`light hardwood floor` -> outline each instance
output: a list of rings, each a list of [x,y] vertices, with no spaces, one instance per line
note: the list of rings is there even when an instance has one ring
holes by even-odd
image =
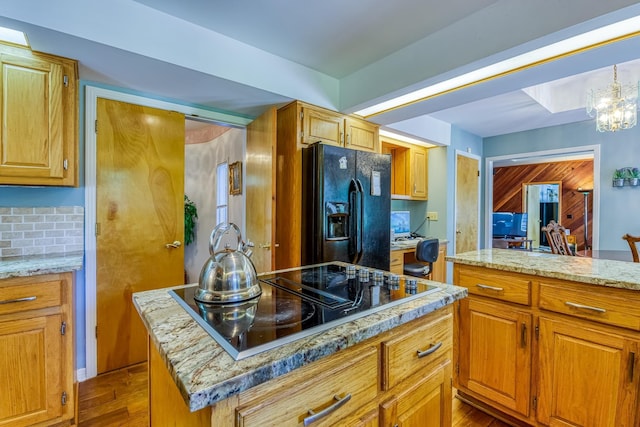
[[[79,427],[125,426],[140,427],[147,426],[148,422],[147,379],[147,365],[144,363],[102,375],[79,384],[78,411]],[[508,425],[454,398],[453,405],[453,427],[507,427]]]

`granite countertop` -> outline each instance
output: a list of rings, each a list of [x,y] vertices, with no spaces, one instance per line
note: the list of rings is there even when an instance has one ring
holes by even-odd
[[[152,341],[158,350],[191,411],[198,410],[315,361],[434,311],[466,296],[467,289],[430,281],[429,283],[438,286],[441,290],[340,325],[327,331],[321,332],[238,361],[234,360],[167,292],[170,288],[137,293],[133,295],[134,304],[141,316]]]
[[[44,274],[60,273],[73,271],[81,269],[83,265],[84,252],[75,252],[72,253],[10,257],[0,258],[0,279],[29,276]]]
[[[556,255],[549,253],[524,251],[504,249],[484,249],[454,255],[446,257],[446,260],[461,264],[485,267],[512,272],[530,274],[541,276],[602,286],[635,290],[640,291],[640,263],[582,257]]]

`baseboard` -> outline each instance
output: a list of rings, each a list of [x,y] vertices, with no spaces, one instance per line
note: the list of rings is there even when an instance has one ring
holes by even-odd
[[[77,370],[76,371],[76,382],[82,382],[86,380],[87,380],[86,372],[86,368],[81,368]]]

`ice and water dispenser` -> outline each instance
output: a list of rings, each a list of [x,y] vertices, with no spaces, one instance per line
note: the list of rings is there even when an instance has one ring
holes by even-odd
[[[326,240],[341,240],[349,238],[349,204],[340,202],[327,202],[325,209],[325,216],[327,223],[327,228],[326,226],[327,233]]]

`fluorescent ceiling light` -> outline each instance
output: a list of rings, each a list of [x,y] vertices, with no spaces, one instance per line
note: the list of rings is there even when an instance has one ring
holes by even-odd
[[[3,27],[0,26],[0,40],[11,43],[25,46],[29,46],[25,33],[15,30]]]
[[[437,144],[432,143],[400,134],[394,133],[384,129],[379,129],[379,135],[387,137],[392,138],[405,142],[409,143],[423,146],[428,147],[433,147],[437,146]]]
[[[547,62],[569,54],[592,48],[624,38],[636,36],[640,33],[640,15],[596,29],[531,51],[435,84],[355,112],[356,114],[366,117],[440,95],[507,74],[532,66]]]

